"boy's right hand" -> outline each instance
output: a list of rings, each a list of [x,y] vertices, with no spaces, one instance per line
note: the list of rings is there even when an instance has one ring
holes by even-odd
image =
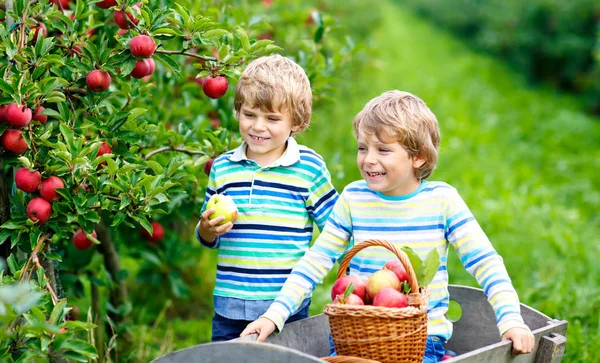
[[[259,334],[259,335],[256,341],[259,342],[264,342],[268,336],[274,332],[276,328],[276,326],[271,320],[261,317],[249,324],[247,326],[244,330],[240,335],[241,337],[249,335],[255,333]]]
[[[233,226],[233,222],[228,222],[222,225],[217,224],[221,222],[226,218],[224,216],[220,216],[213,219],[209,219],[209,216],[214,213],[214,209],[211,208],[206,210],[202,213],[200,222],[199,231],[200,236],[203,240],[207,242],[212,243],[216,240],[216,238],[230,231]]]

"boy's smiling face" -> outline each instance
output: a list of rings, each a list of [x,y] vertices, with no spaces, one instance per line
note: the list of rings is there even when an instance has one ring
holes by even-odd
[[[358,135],[358,143],[357,164],[362,176],[371,190],[377,191],[389,196],[400,196],[409,194],[416,190],[420,184],[420,182],[415,175],[414,170],[424,164],[424,160],[418,157],[411,157],[401,144],[386,135],[382,133],[382,140],[375,135]]]
[[[292,126],[292,118],[289,112],[285,109],[272,112],[244,104],[239,111],[239,124],[240,132],[247,145],[246,156],[250,159],[256,161],[260,166],[265,166],[269,165],[278,159],[284,152],[286,148],[286,142],[291,133],[297,131],[299,126]]]

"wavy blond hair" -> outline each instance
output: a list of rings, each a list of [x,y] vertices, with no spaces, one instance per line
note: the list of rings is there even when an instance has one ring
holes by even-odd
[[[440,134],[437,118],[420,98],[410,93],[396,90],[385,92],[369,101],[354,119],[353,123],[355,136],[374,135],[383,142],[399,142],[412,158],[419,157],[426,162],[414,171],[417,179],[422,180],[429,177],[437,165]]]
[[[243,72],[237,84],[234,103],[235,111],[238,116],[243,104],[253,107],[257,107],[268,112],[280,112],[284,110],[290,113],[292,120],[292,126],[300,126],[296,133],[306,130],[310,121],[312,110],[312,93],[309,80],[303,68],[291,60],[278,54],[262,57],[251,62]]]

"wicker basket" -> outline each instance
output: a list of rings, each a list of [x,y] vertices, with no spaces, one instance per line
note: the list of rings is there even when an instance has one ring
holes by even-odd
[[[394,253],[405,267],[408,275],[411,292],[408,296],[408,306],[404,308],[391,308],[367,305],[363,306],[339,304],[329,304],[325,306],[324,313],[328,315],[332,337],[337,354],[376,360],[383,363],[406,362],[422,362],[426,345],[427,333],[427,303],[428,297],[426,289],[419,289],[414,271],[406,254],[388,241],[380,240],[368,240],[358,244],[351,248],[341,262],[337,278],[344,276],[351,259],[362,249],[373,246],[379,246],[384,247]]]
[[[381,363],[381,362],[373,360],[355,357],[345,356],[327,356],[329,357],[326,357],[318,358],[329,363]]]

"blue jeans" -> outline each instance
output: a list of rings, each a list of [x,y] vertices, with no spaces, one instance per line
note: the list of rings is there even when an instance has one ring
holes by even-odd
[[[212,320],[212,342],[232,340],[239,337],[242,332],[251,321],[229,319],[215,313],[215,314]],[[288,318],[287,323],[310,317],[309,316],[309,305]]]
[[[444,343],[444,339],[437,336],[428,336],[427,339],[423,363],[436,363],[441,361],[445,353]],[[330,356],[334,356],[338,354],[335,351],[331,334],[329,335],[330,349]]]

